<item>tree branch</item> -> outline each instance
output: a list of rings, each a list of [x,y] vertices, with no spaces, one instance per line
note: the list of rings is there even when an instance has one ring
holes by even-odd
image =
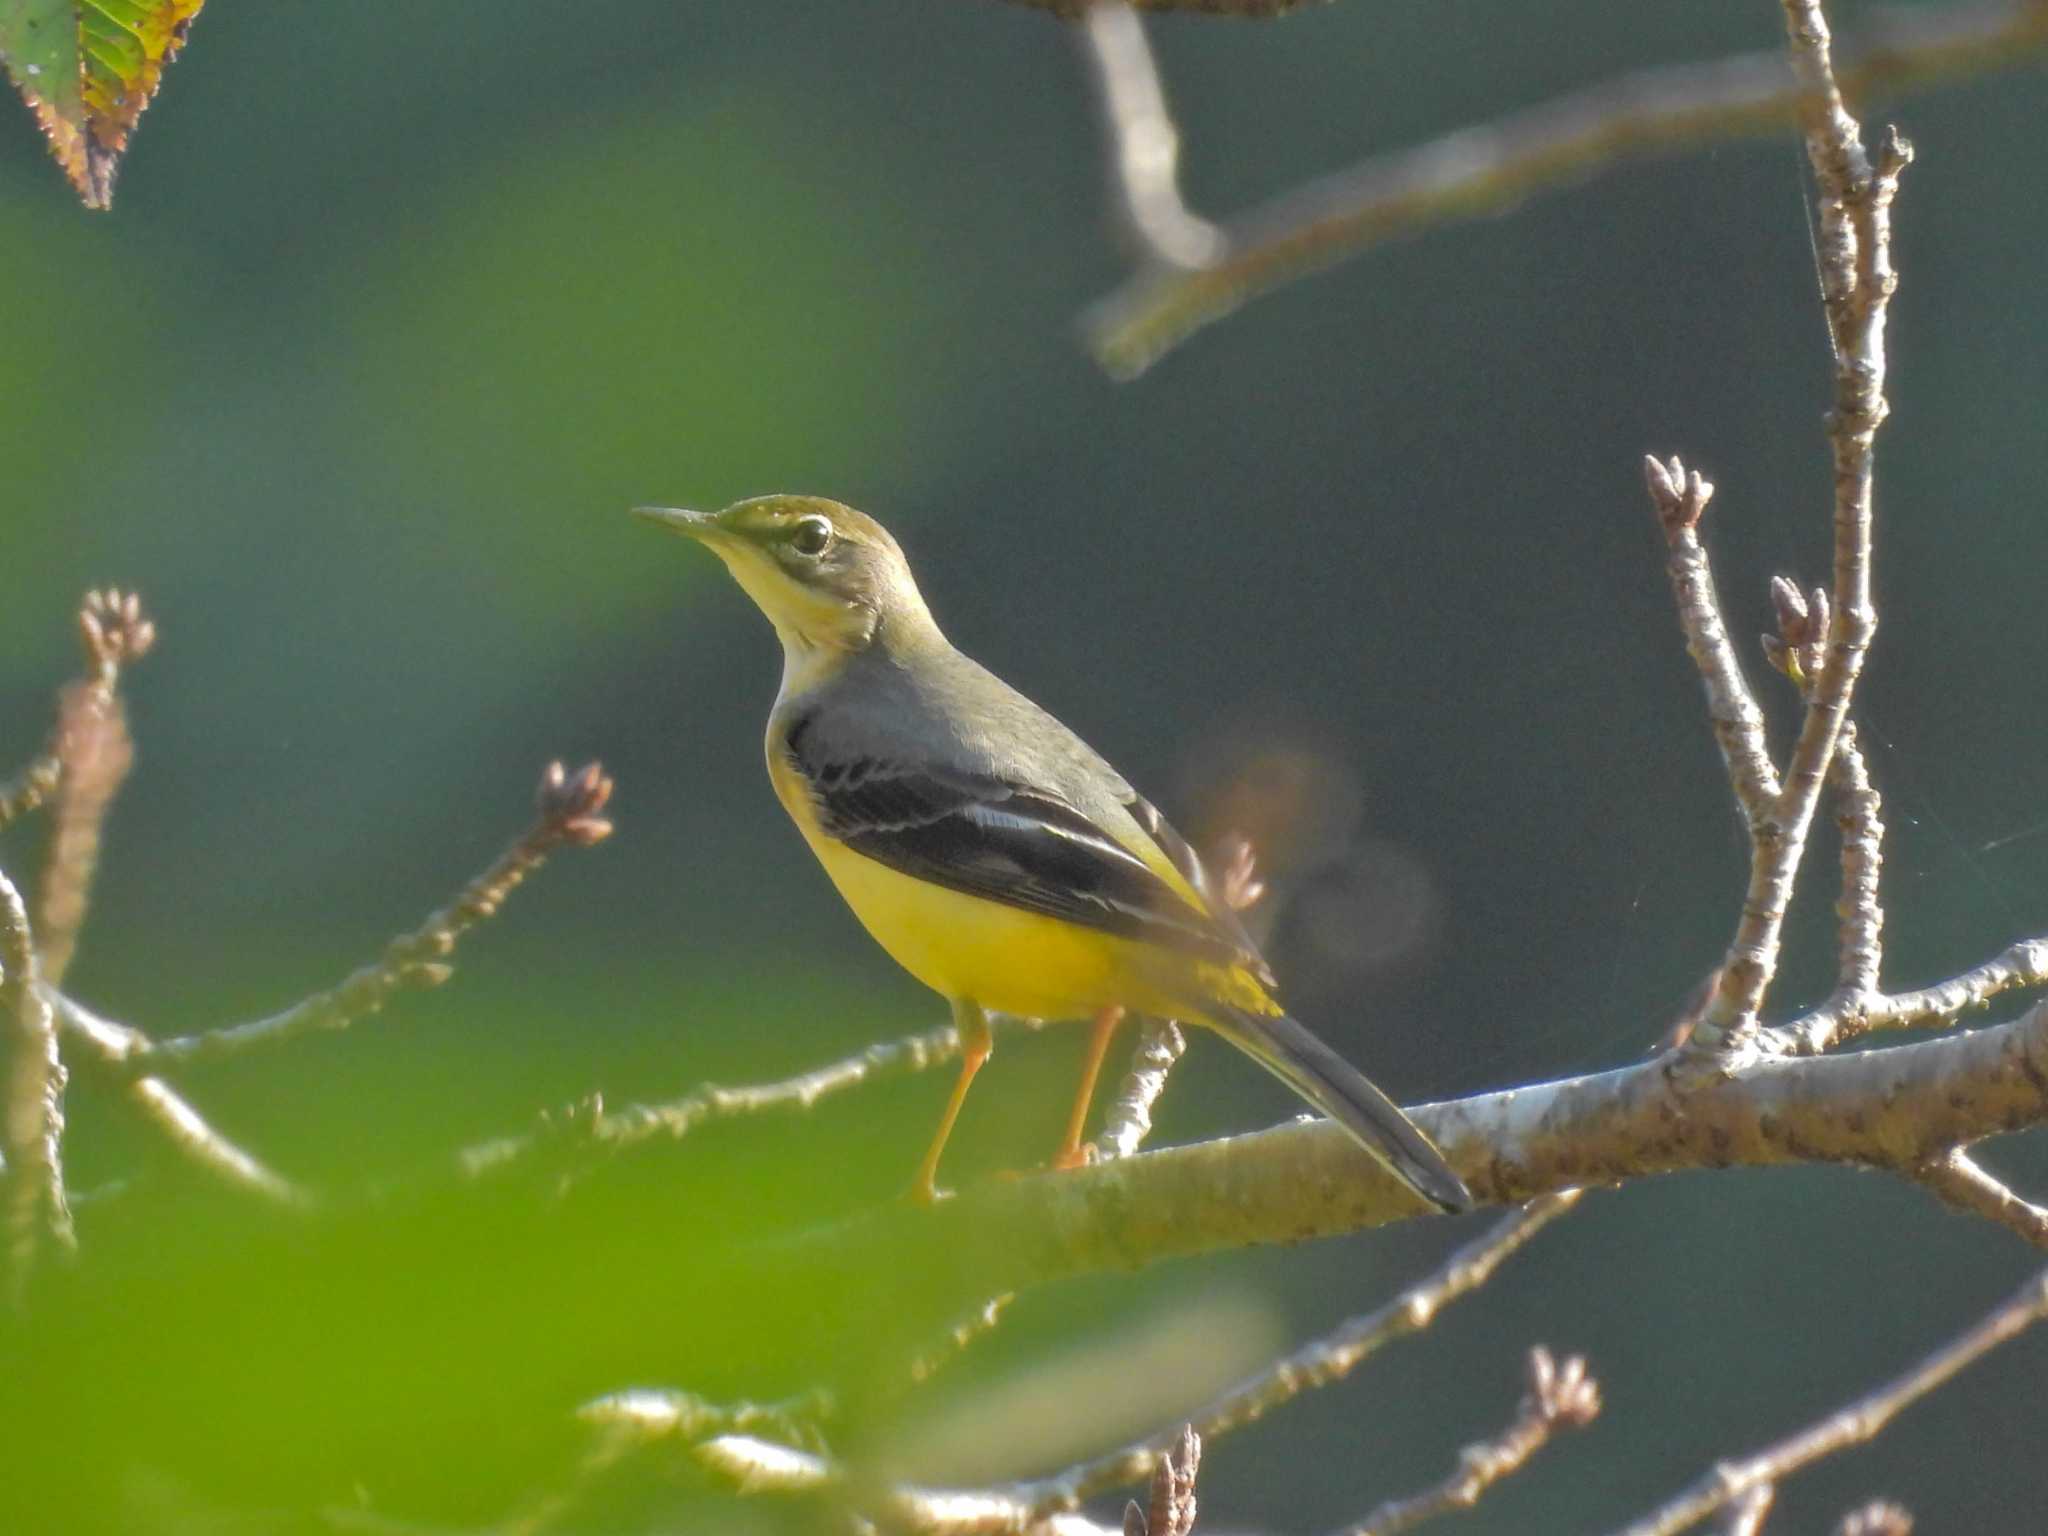
[[[1698,526],[1715,487],[1675,457],[1665,464],[1652,457],[1645,459],[1646,482],[1668,546],[1667,570],[1688,652],[1699,671],[1707,697],[1709,717],[1740,809],[1752,833],[1772,812],[1782,789],[1768,750],[1763,712],[1749,687],[1723,619],[1709,559],[1698,536]]]
[[[1675,1536],[1757,1487],[1771,1485],[1829,1455],[1875,1438],[1904,1408],[1946,1382],[1987,1353],[2048,1316],[2048,1272],[2042,1272],[1972,1328],[1932,1353],[1903,1375],[1783,1441],[1747,1459],[1720,1464],[1677,1498],[1646,1518],[1626,1528],[1619,1536]]]
[[[1683,1169],[1836,1163],[1916,1177],[1922,1165],[1961,1144],[2048,1121],[2048,1005],[2012,1023],[1904,1046],[1831,1056],[1755,1059],[1681,1092],[1660,1061],[1416,1108],[1409,1111],[1483,1202],[1517,1202],[1574,1186],[1620,1181]],[[881,1209],[778,1246],[776,1283],[805,1286],[816,1273],[851,1274],[888,1256],[916,1251],[936,1305],[956,1304],[1082,1274],[1134,1267],[1167,1258],[1351,1232],[1425,1214],[1419,1201],[1328,1121],[1298,1121],[1248,1135],[1145,1153],[1068,1172],[986,1182],[928,1210]]]
[[[1156,265],[1141,270],[1083,317],[1088,342],[1105,369],[1131,378],[1199,329],[1264,293],[1390,242],[1442,225],[1502,213],[1541,193],[1576,185],[1615,163],[1778,130],[1797,121],[1804,94],[1780,51],[1632,73],[1503,118],[1374,159],[1289,192],[1225,225],[1225,253],[1207,267],[1191,271]],[[1894,12],[1844,57],[1836,74],[1844,91],[1863,100],[2020,65],[2048,45],[2048,12],[2026,0],[2007,4]]]

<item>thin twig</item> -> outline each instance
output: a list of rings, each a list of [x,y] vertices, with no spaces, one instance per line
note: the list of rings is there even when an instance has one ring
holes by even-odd
[[[2036,1247],[2048,1248],[2048,1210],[2025,1200],[1976,1162],[1967,1151],[1959,1147],[1924,1165],[1917,1175],[1917,1180],[1950,1206],[2005,1226]]]
[[[1528,1355],[1528,1387],[1510,1424],[1499,1434],[1467,1446],[1460,1454],[1458,1468],[1440,1483],[1416,1495],[1383,1504],[1360,1523],[1346,1528],[1340,1536],[1397,1536],[1443,1514],[1473,1507],[1494,1484],[1520,1470],[1559,1430],[1581,1428],[1591,1423],[1601,1409],[1600,1390],[1581,1357],[1570,1357],[1560,1365],[1539,1345]]]
[[[1775,1500],[1775,1486],[1764,1484],[1751,1489],[1727,1508],[1721,1527],[1721,1536],[1760,1536]]]
[[[1103,1128],[1094,1142],[1094,1155],[1103,1161],[1129,1156],[1137,1152],[1152,1130],[1152,1112],[1171,1070],[1187,1048],[1184,1035],[1173,1019],[1146,1019],[1141,1023],[1140,1035],[1130,1066],[1106,1112]]]
[[[1767,1043],[1774,1052],[1795,1055],[1815,1054],[1878,1029],[1947,1026],[2006,992],[2048,985],[2048,935],[2020,941],[1986,963],[1928,987],[1882,997],[1838,998],[1768,1034]]]
[[[1174,267],[1199,267],[1219,257],[1224,243],[1220,230],[1187,209],[1178,184],[1179,134],[1168,108],[1158,69],[1139,14],[1124,0],[1096,0],[1083,10],[1077,32],[1096,83],[1108,148],[1108,177],[1119,224],[1140,258]]]
[[[1839,836],[1841,885],[1838,901],[1838,983],[1830,1004],[1843,1017],[1857,1014],[1879,999],[1882,957],[1881,877],[1884,833],[1882,801],[1874,787],[1853,719],[1843,720],[1828,774]],[[1832,602],[1824,587],[1805,594],[1793,581],[1779,575],[1770,582],[1778,633],[1762,637],[1767,660],[1805,695],[1826,664],[1832,629]]]
[[[1621,1536],[1676,1536],[1758,1486],[1777,1483],[1826,1456],[1875,1438],[1904,1408],[1946,1382],[1987,1353],[2048,1316],[2048,1271],[2043,1271],[1973,1327],[1932,1353],[1908,1372],[1779,1443],[1743,1460],[1723,1462],[1660,1510],[1625,1529]]]
[[[549,1115],[538,1132],[479,1143],[458,1154],[458,1167],[465,1178],[497,1173],[536,1155],[565,1159],[616,1152],[649,1142],[679,1140],[703,1124],[768,1112],[808,1110],[820,1100],[858,1086],[921,1072],[957,1059],[961,1045],[955,1027],[947,1025],[893,1041],[874,1044],[851,1056],[777,1082],[738,1086],[705,1085],[677,1099],[610,1110],[593,1098],[567,1112]],[[1003,1021],[1004,1026],[1038,1027],[1034,1021]]]
[[[357,969],[336,987],[305,999],[280,1013],[245,1023],[157,1040],[134,1034],[135,1047],[118,1061],[127,1071],[156,1073],[224,1059],[252,1048],[285,1042],[318,1032],[340,1030],[377,1011],[400,989],[438,986],[453,974],[449,960],[463,936],[495,914],[510,894],[561,846],[589,846],[608,836],[612,826],[601,814],[614,787],[595,761],[572,775],[559,762],[548,765],[537,793],[537,816],[532,826],[448,904],[432,913],[415,929],[392,940],[378,960]]]
[[[88,905],[105,816],[133,761],[133,748],[119,694],[76,683],[64,691],[60,705],[63,772],[52,815],[52,827],[39,894],[37,926],[41,979],[47,987],[60,987],[74,955]]]
[[[1764,715],[1750,689],[1721,614],[1710,563],[1698,535],[1698,524],[1714,492],[1714,486],[1674,457],[1667,464],[1650,457],[1645,460],[1646,482],[1668,546],[1667,568],[1688,653],[1698,669],[1707,695],[1709,716],[1739,806],[1752,831],[1766,819],[1780,794],[1780,783],[1767,749]]]
[[[50,1010],[36,982],[36,952],[25,903],[13,883],[0,872],[0,1027],[7,1043],[5,1101],[0,1110],[4,1130],[7,1260],[14,1300],[21,1300],[44,1231],[65,1248],[76,1246],[64,1181],[62,1156],[64,1072]]]
[[[4,831],[17,820],[37,810],[49,800],[61,780],[62,764],[53,751],[47,750],[27,764],[13,779],[0,784],[0,831]]]
[[[1578,185],[1604,166],[1745,136],[1774,133],[1795,122],[1804,94],[1779,51],[1635,72],[1520,112],[1376,158],[1294,190],[1224,225],[1226,252],[1210,266],[1193,271],[1161,266],[1142,269],[1083,318],[1090,346],[1110,373],[1131,377],[1203,327],[1262,294],[1394,240],[1440,226],[1505,212],[1542,193]],[[1891,13],[1839,64],[1842,89],[1861,100],[2014,67],[2048,45],[2048,10],[2026,0],[2005,4]]]
[[[1104,1127],[1093,1145],[1092,1155],[1101,1160],[1127,1157],[1137,1152],[1152,1130],[1152,1113],[1172,1069],[1186,1049],[1185,1037],[1176,1022],[1166,1019],[1145,1019],[1130,1067],[1106,1113]],[[1267,893],[1251,842],[1240,835],[1227,836],[1216,851],[1216,868],[1221,872],[1214,886],[1217,899],[1232,913],[1244,913],[1257,905]]]
[[[118,687],[122,666],[149,653],[157,635],[136,594],[110,589],[87,593],[77,619],[88,665],[88,675],[61,691],[53,754],[61,765],[51,836],[40,893],[37,927],[41,980],[48,988],[60,987],[73,957],[89,901],[105,817],[133,762],[133,748]]]
[[[144,1076],[124,1083],[126,1100],[173,1143],[177,1150],[232,1187],[284,1206],[304,1208],[314,1204],[310,1193],[281,1176],[211,1125],[197,1109],[160,1077]],[[151,1045],[147,1036],[130,1026],[101,1018],[65,994],[44,989],[60,1028],[88,1051],[92,1062],[119,1075],[127,1062]]]
[[[1874,164],[1862,146],[1859,127],[1844,106],[1832,68],[1829,32],[1819,0],[1783,0],[1793,72],[1799,83],[1798,109],[1819,191],[1823,302],[1835,344],[1834,394],[1826,429],[1833,462],[1833,580],[1825,661],[1807,692],[1805,715],[1779,792],[1766,814],[1751,819],[1751,874],[1719,984],[1687,1046],[1691,1061],[1718,1069],[1758,1045],[1759,1014],[1776,969],[1787,910],[1821,792],[1876,625],[1871,586],[1875,438],[1886,413],[1885,326],[1896,281],[1890,262],[1890,207],[1912,150],[1896,133],[1888,133]]]
[[[285,1207],[309,1208],[316,1203],[311,1193],[271,1169],[261,1160],[215,1129],[188,1100],[160,1078],[145,1076],[126,1084],[126,1098],[188,1158],[232,1187]]]
[[[86,592],[76,619],[89,666],[86,677],[60,694],[61,702],[75,689],[95,690],[104,697],[112,697],[122,664],[146,654],[156,639],[153,625],[142,612],[137,595],[110,589]],[[66,772],[66,709],[60,707],[58,724],[43,752],[0,789],[0,832],[21,817],[41,808],[57,793]]]
[[[158,1041],[131,1026],[102,1018],[59,992],[43,993],[67,1031],[89,1048],[99,1065],[126,1079],[126,1098],[185,1155],[233,1186],[280,1204],[303,1207],[313,1203],[310,1193],[288,1180],[212,1126],[198,1110],[159,1075],[163,1068],[213,1060],[320,1030],[339,1029],[380,1007],[400,987],[436,984],[450,973],[445,960],[466,932],[495,913],[507,896],[559,846],[595,844],[612,830],[601,814],[613,787],[595,762],[572,776],[556,762],[542,774],[535,825],[452,901],[412,932],[393,940],[378,963],[358,970],[336,988],[263,1020]]]
[[[1390,1342],[1426,1328],[1446,1305],[1481,1288],[1503,1262],[1545,1226],[1576,1205],[1580,1192],[1568,1189],[1530,1202],[1451,1255],[1437,1270],[1380,1308],[1351,1320],[1233,1387],[1188,1417],[1199,1434],[1208,1439],[1241,1427],[1298,1396],[1341,1379]],[[1015,1485],[1002,1492],[1040,1514],[1075,1508],[1091,1494],[1144,1479],[1172,1449],[1179,1427],[1031,1482]]]
[[[1883,853],[1882,799],[1873,784],[1853,719],[1844,721],[1830,768],[1830,779],[1837,806],[1836,822],[1840,836],[1841,893],[1838,903],[1838,994],[1845,999],[1862,999],[1877,992],[1881,975],[1883,913],[1880,887]]]

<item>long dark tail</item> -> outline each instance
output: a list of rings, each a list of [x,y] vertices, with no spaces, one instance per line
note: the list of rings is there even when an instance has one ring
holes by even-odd
[[[1449,1213],[1470,1210],[1475,1202],[1468,1189],[1434,1146],[1398,1106],[1338,1054],[1296,1020],[1281,1014],[1263,1015],[1212,1005],[1215,1027],[1310,1103],[1341,1125],[1362,1147],[1423,1198]]]

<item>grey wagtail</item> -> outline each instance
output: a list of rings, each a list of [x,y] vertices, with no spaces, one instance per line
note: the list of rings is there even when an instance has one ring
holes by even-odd
[[[939,1159],[975,1075],[992,1050],[986,1010],[1042,1019],[1094,1018],[1091,1048],[1056,1167],[1082,1162],[1080,1139],[1105,1049],[1125,1009],[1202,1024],[1236,1044],[1339,1124],[1421,1198],[1449,1212],[1470,1208],[1471,1195],[1434,1146],[1387,1096],[1278,1005],[1270,970],[1186,843],[1109,764],[1052,716],[951,646],[934,621],[895,539],[868,515],[829,500],[778,494],[742,501],[718,513],[641,507],[636,514],[708,545],[773,624],[784,650],[784,673],[765,736],[768,771],[777,795],[855,915],[898,964],[950,1001],[963,1046],[962,1067],[911,1194],[933,1199]]]

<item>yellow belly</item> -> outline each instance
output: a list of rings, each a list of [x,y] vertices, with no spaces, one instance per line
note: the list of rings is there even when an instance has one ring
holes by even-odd
[[[911,877],[807,830],[807,839],[842,896],[874,939],[910,974],[948,998],[968,999],[997,1012],[1046,1019],[1079,1018],[1109,1006],[1127,1006],[1143,1012],[1175,1012],[1144,979],[1145,958],[1139,947],[1117,937],[955,891]]]
[[[774,744],[772,731],[768,765],[776,793],[842,896],[872,937],[910,974],[948,999],[965,999],[997,1012],[1048,1020],[1082,1018],[1109,1006],[1205,1024],[1204,998],[1263,1013],[1278,1009],[1250,972],[1201,963],[1188,956],[933,884],[861,855],[819,830],[808,792]]]

